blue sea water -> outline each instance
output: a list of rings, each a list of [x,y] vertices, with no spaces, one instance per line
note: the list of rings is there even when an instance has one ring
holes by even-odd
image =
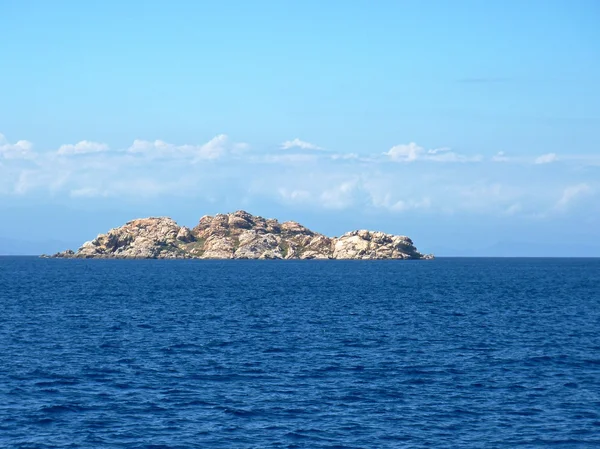
[[[54,260],[0,257],[0,448],[419,448],[592,447],[600,445],[600,259],[440,259],[432,261],[248,261]]]

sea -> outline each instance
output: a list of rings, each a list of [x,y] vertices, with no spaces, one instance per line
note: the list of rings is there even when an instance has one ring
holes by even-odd
[[[540,448],[600,448],[600,259],[441,258],[430,261],[315,261],[65,260],[2,256],[0,260],[0,448]]]

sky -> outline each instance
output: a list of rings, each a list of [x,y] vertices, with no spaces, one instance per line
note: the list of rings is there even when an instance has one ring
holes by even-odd
[[[492,1],[263,1],[82,1],[2,0],[0,10],[0,253],[34,254],[72,248],[136,217],[170,216],[183,225],[194,226],[201,216],[243,209],[256,215],[300,222],[314,230],[333,236],[355,229],[370,229],[411,236],[420,250],[446,256],[600,256],[600,26],[600,4],[596,0]]]

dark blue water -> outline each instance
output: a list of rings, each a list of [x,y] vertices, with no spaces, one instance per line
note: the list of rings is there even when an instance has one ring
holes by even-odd
[[[258,448],[547,447],[589,447],[600,445],[600,259],[442,259],[431,261],[157,261],[47,260],[32,258],[0,258],[0,447],[29,448]]]

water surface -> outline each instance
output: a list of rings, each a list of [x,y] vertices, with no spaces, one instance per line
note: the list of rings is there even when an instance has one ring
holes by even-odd
[[[0,447],[23,448],[258,448],[547,447],[592,447],[600,444],[600,259],[440,259],[433,261],[248,261],[54,260],[2,257],[0,267]]]

